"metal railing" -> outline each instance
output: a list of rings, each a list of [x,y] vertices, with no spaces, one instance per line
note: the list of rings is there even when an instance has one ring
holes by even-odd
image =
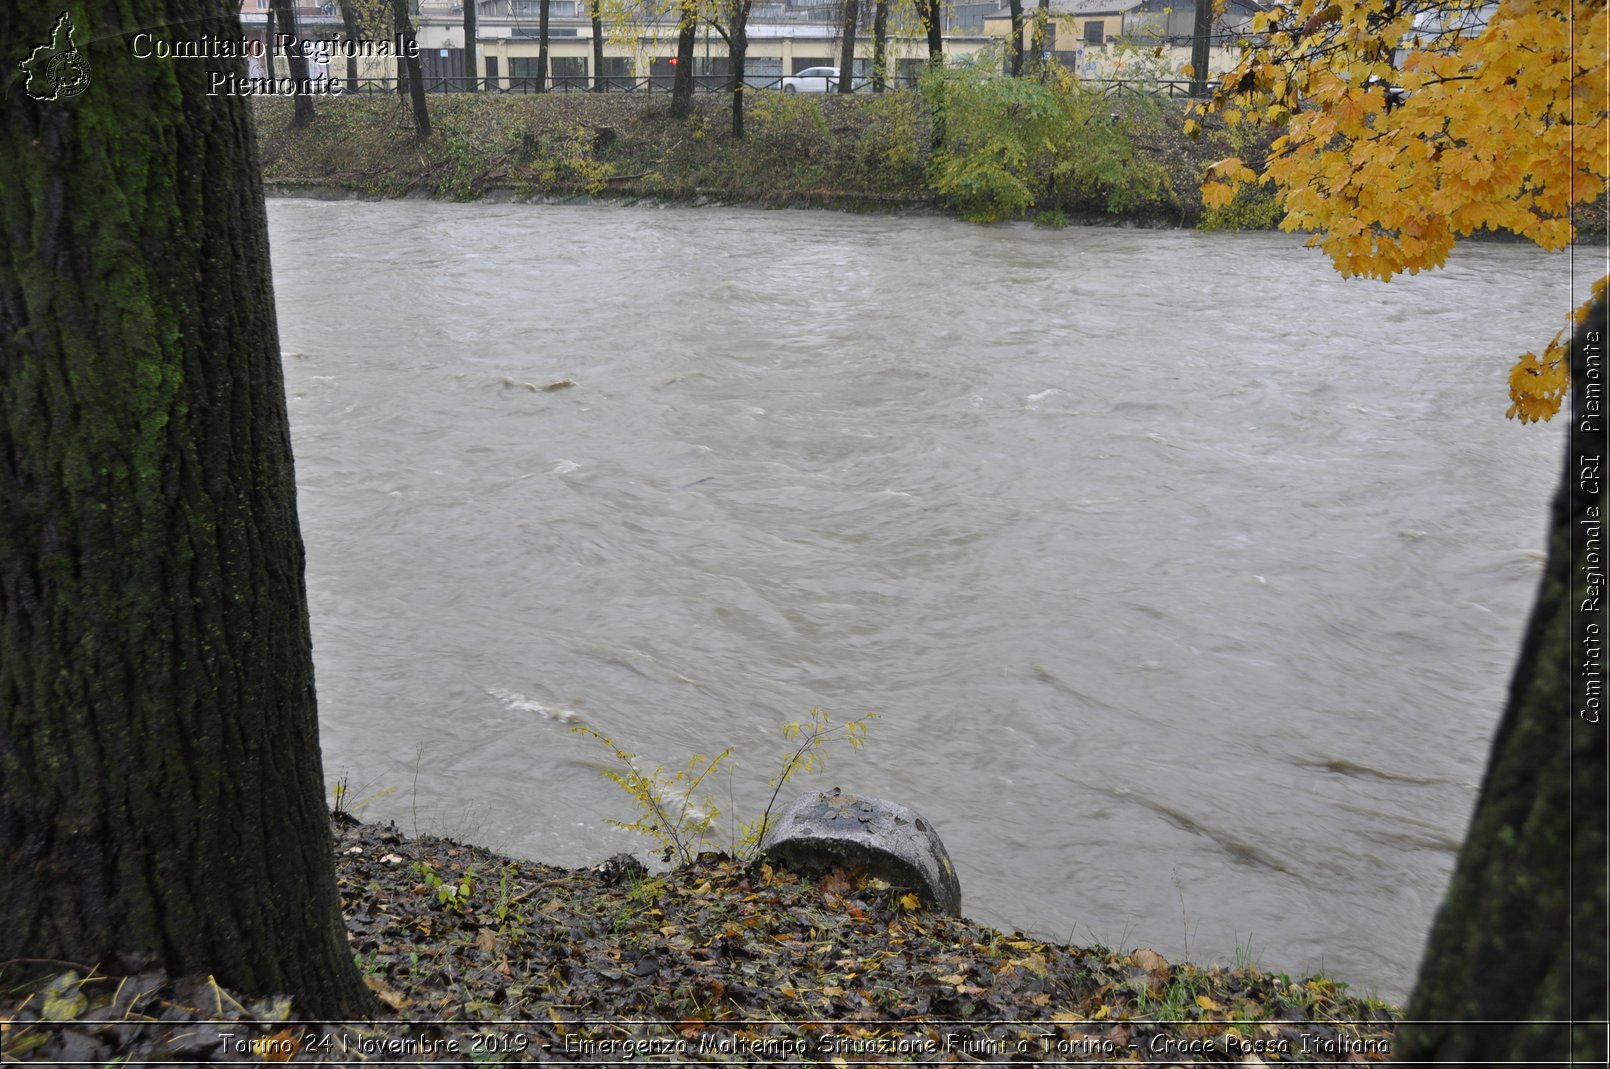
[[[525,95],[539,92],[537,79],[528,77],[475,78],[425,75],[423,79],[426,93],[453,93],[469,91],[473,83],[474,91],[500,95]],[[1191,80],[1097,79],[1084,80],[1098,86],[1104,97],[1115,97],[1128,92],[1158,94],[1174,99],[1191,99]],[[605,75],[601,79],[604,92],[644,94],[671,93],[674,76],[625,77]],[[398,84],[395,78],[349,80],[339,77],[344,86],[342,95],[384,95],[398,93]],[[594,91],[594,79],[588,76],[549,76],[547,91],[553,93],[582,93]],[[731,75],[694,75],[693,84],[695,93],[713,94],[730,93],[734,87]],[[783,88],[783,76],[745,77],[746,89],[776,91]],[[914,88],[917,82],[915,77],[890,77],[885,84],[891,90]],[[856,94],[871,92],[871,86],[857,84]],[[1219,84],[1216,79],[1208,83],[1210,93]]]

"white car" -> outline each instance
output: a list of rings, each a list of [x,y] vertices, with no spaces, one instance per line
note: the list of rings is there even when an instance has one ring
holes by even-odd
[[[837,67],[812,67],[782,78],[782,92],[787,93],[818,93],[837,92],[839,83],[839,73]]]

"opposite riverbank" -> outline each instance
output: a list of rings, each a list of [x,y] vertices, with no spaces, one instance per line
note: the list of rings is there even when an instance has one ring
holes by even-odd
[[[288,999],[238,999],[207,977],[173,978],[132,964],[127,981],[81,965],[21,989],[0,979],[0,1014],[8,1059],[106,1064],[180,1061],[222,1064],[260,1061],[655,1064],[816,1064],[977,1062],[1353,1065],[1388,1060],[1399,1011],[1324,977],[1296,979],[1246,963],[1231,967],[1169,963],[1153,951],[1058,945],[928,911],[905,889],[841,869],[809,877],[711,854],[669,873],[652,874],[624,856],[593,869],[564,870],[345,818],[333,824],[338,883],[352,951],[385,1015],[362,1024],[293,1025],[297,1009]]]
[[[1093,96],[1080,104],[1088,113],[1059,116],[1062,156],[1090,162],[1084,170],[1048,157],[1029,204],[1011,184],[1024,178],[978,169],[937,179],[946,149],[935,149],[935,111],[929,96],[911,90],[874,95],[789,95],[760,91],[750,93],[744,139],[731,138],[729,95],[698,96],[690,119],[669,117],[669,97],[620,94],[548,94],[521,96],[434,95],[429,100],[433,137],[416,144],[404,106],[393,96],[322,99],[313,125],[293,131],[290,101],[262,98],[254,103],[264,178],[273,191],[386,197],[417,195],[446,199],[586,199],[968,214],[968,196],[1007,198],[1013,215],[1049,222],[1111,222],[1145,226],[1270,225],[1273,219],[1251,204],[1204,217],[1198,191],[1207,163],[1239,151],[1222,130],[1193,140],[1182,134],[1183,105],[1175,100]],[[965,140],[986,159],[992,151],[951,121],[950,144]]]

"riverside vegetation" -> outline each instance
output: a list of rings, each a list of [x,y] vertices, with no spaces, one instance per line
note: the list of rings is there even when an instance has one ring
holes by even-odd
[[[290,102],[260,97],[255,106],[264,176],[272,188],[319,189],[378,197],[422,195],[461,201],[485,197],[610,199],[950,212],[976,222],[1030,217],[1040,223],[1123,221],[1149,226],[1270,227],[1278,217],[1271,193],[1250,186],[1227,205],[1204,210],[1199,191],[1209,164],[1228,155],[1259,161],[1267,136],[1219,124],[1194,140],[1183,133],[1184,104],[1137,88],[1112,93],[1056,72],[1044,78],[1005,78],[973,66],[927,72],[919,89],[850,96],[749,92],[745,138],[735,141],[728,132],[728,94],[695,97],[695,113],[686,120],[669,117],[669,97],[628,94],[436,95],[431,98],[432,137],[417,143],[395,96],[343,97],[322,101],[317,121],[304,129],[290,129]]]
[[[860,749],[872,714],[835,724],[817,708],[784,731],[791,744],[759,821],[744,828],[731,853],[704,850],[717,814],[695,791],[731,756],[693,757],[684,773],[647,772],[636,755],[589,729],[626,773],[604,772],[632,798],[643,817],[631,826],[657,840],[678,866],[656,874],[625,854],[592,869],[562,870],[442,839],[405,837],[397,827],[361,823],[350,813],[389,791],[355,803],[344,781],[335,787],[332,823],[339,893],[355,960],[388,1015],[368,1022],[296,1023],[290,999],[240,999],[208,977],[171,978],[142,961],[63,966],[52,979],[8,988],[0,965],[0,1024],[8,1059],[98,1063],[287,1061],[485,1063],[549,1061],[846,1064],[848,1058],[932,1064],[957,1061],[1112,1062],[1357,1064],[1389,1057],[1399,1011],[1376,999],[1350,996],[1343,982],[1263,970],[1246,953],[1231,967],[1171,963],[1152,950],[1065,945],[924,910],[917,894],[856,869],[794,874],[755,853],[778,793],[796,774],[821,769],[825,744],[841,739]]]

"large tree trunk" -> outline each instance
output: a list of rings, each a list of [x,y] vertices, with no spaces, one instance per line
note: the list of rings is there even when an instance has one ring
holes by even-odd
[[[692,114],[693,80],[693,61],[696,42],[697,8],[693,0],[683,0],[680,12],[677,41],[678,45],[675,69],[673,76],[672,98],[669,113],[672,118],[685,118]]]
[[[417,54],[416,34],[407,9],[407,0],[392,0],[393,20],[396,32],[402,35],[406,53],[406,57],[399,57],[399,77],[407,83],[408,98],[413,116],[417,140],[422,141],[430,137],[431,129],[421,67]]]
[[[478,65],[477,42],[478,29],[477,24],[476,0],[463,0],[464,8],[464,72],[468,81],[465,89],[470,92],[477,92],[480,76]]]
[[[842,0],[841,39],[842,39],[839,66],[838,92],[847,95],[853,92],[854,84],[854,66],[857,14],[860,0]]]
[[[882,93],[887,86],[888,72],[888,16],[889,0],[876,0],[874,11],[872,74],[872,87],[874,93]]]
[[[1193,23],[1193,40],[1191,66],[1190,93],[1194,98],[1206,96],[1213,16],[1212,5],[1204,0],[1196,0]]]
[[[263,203],[249,99],[208,92],[209,67],[245,77],[244,60],[163,63],[132,58],[122,37],[78,21],[72,38],[94,76],[85,93],[62,101],[30,99],[23,78],[7,79],[0,115],[0,669],[0,959],[23,967],[48,959],[117,971],[150,959],[174,975],[206,974],[251,995],[293,994],[298,1017],[340,1019],[373,1011],[352,959],[339,909],[322,775],[301,543]],[[126,26],[166,27],[238,41],[241,31],[235,7],[212,0],[144,0],[120,8]],[[31,46],[51,41],[60,8],[27,0],[0,0],[0,40]]]
[[[1561,1024],[1406,1024],[1396,1042],[1399,1060],[1494,1064],[1605,1064],[1607,870],[1604,795],[1607,773],[1606,727],[1601,708],[1605,627],[1603,588],[1606,509],[1602,408],[1588,404],[1587,389],[1602,390],[1607,313],[1601,300],[1575,334],[1572,363],[1573,421],[1563,480],[1552,506],[1547,563],[1492,749],[1477,807],[1448,892],[1433,927],[1407,1017],[1418,1022],[1584,1022],[1573,1030]]]
[[[539,0],[539,44],[536,92],[542,93],[547,91],[548,82],[550,24],[550,0]]]
[[[607,88],[603,73],[604,65],[604,38],[601,13],[601,0],[590,0],[589,8],[592,36],[593,66],[593,78],[592,91],[597,92],[605,92]]]
[[[289,75],[296,85],[293,97],[293,114],[289,125],[292,129],[306,127],[315,118],[315,111],[311,96],[301,91],[307,83],[309,76],[308,60],[297,43],[287,57]],[[271,0],[281,33],[294,39],[300,37],[293,0]]]
[[[1015,78],[1021,76],[1023,67],[1024,37],[1024,20],[1022,0],[1009,0],[1010,24],[1010,36],[1007,53],[1008,73]]]

